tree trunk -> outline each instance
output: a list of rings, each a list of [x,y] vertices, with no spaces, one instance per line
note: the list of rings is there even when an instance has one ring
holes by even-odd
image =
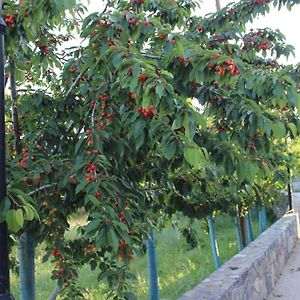
[[[19,267],[20,289],[20,300],[35,300],[35,244],[32,232],[27,228],[20,237],[19,242]],[[12,115],[14,138],[14,147],[16,155],[20,156],[22,153],[22,149],[20,135],[20,128],[18,112],[18,100],[17,87],[15,73],[15,64],[14,60],[11,55],[9,58],[10,86],[11,90],[12,108]]]
[[[246,229],[245,222],[245,218],[244,216],[240,216],[240,224],[242,239],[243,246],[246,247],[247,245],[247,238]]]
[[[216,7],[217,11],[221,10],[221,7],[220,0],[216,0]]]
[[[237,236],[238,248],[239,252],[243,250],[244,248],[244,244],[243,242],[241,229],[240,222],[240,217],[238,213],[235,219],[236,231]]]
[[[15,70],[15,65],[13,57],[9,57],[9,62],[10,82],[11,93],[12,107],[11,106],[12,114],[13,130],[14,134],[14,148],[17,155],[19,155],[22,153],[20,137],[20,129],[18,113],[18,107],[17,109],[18,103],[18,97],[16,85]]]

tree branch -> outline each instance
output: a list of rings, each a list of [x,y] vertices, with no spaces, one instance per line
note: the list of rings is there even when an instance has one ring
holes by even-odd
[[[77,86],[82,76],[87,72],[88,68],[87,68],[81,72],[77,77],[65,95],[63,101],[66,101],[72,93],[73,91]]]
[[[39,192],[47,189],[56,185],[57,185],[56,183],[54,184],[50,184],[42,186],[33,191],[29,193],[28,192],[28,196],[31,196]]]
[[[150,54],[144,53],[141,54],[146,58],[152,59],[156,59],[161,60],[162,58],[162,56]]]
[[[9,56],[9,67],[11,96],[12,102],[12,119],[13,123],[14,141],[14,147],[17,155],[20,155],[22,151],[21,147],[20,134],[20,129],[18,112],[17,108],[18,104],[18,97],[16,84],[15,71],[15,65],[14,60],[12,56]]]

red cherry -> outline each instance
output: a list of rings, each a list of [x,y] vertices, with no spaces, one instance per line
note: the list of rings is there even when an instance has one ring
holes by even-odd
[[[113,115],[111,114],[107,114],[106,117],[107,120],[109,120],[113,119]]]
[[[204,29],[204,27],[202,26],[198,26],[197,25],[196,30],[201,31],[205,30]]]
[[[178,60],[180,64],[184,64],[185,62],[185,58],[181,57],[179,57]]]
[[[121,240],[120,242],[119,240],[118,248],[120,249],[124,249],[126,246],[126,242]]]
[[[131,25],[135,25],[135,21],[133,17],[131,17],[128,21]]]
[[[135,101],[136,97],[135,93],[131,92],[130,91],[129,96],[133,101],[134,99]]]
[[[144,75],[140,75],[138,78],[138,82],[140,83],[144,83],[148,78],[148,76]]]
[[[75,73],[77,70],[76,66],[73,66],[69,68],[69,72],[71,73]]]
[[[94,108],[95,106],[95,102],[96,101],[92,100],[89,105],[91,107],[89,108]]]
[[[98,24],[100,27],[104,27],[106,23],[105,20],[100,20],[98,23]]]
[[[250,150],[255,150],[255,146],[253,142],[251,142],[248,147]]]
[[[60,255],[60,254],[59,250],[55,249],[53,251],[52,249],[51,255],[55,257],[61,256]]]
[[[98,127],[99,130],[103,130],[105,126],[105,123],[103,122],[102,121]]]
[[[145,20],[144,22],[144,26],[147,27],[151,27],[151,24]]]

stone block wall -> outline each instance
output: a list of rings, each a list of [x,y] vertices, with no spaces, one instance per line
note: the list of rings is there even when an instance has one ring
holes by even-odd
[[[213,273],[193,289],[178,299],[181,300],[264,300],[271,292],[280,275],[280,273],[294,248],[298,237],[298,214],[286,214],[243,250],[228,261],[218,270]]]

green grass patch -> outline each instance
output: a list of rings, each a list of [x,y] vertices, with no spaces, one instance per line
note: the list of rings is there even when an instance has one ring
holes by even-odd
[[[169,224],[160,232],[155,232],[155,237],[157,249],[160,294],[161,300],[173,300],[192,288],[214,271],[213,259],[211,252],[209,236],[206,227],[203,222],[195,221],[192,227],[196,230],[199,243],[198,247],[190,249],[178,228]],[[223,263],[238,252],[235,227],[233,218],[226,216],[218,216],[216,219],[216,232],[219,251],[222,263]],[[36,283],[37,299],[48,299],[56,283],[50,279],[51,273],[53,266],[50,262],[42,263],[43,250],[42,246],[37,247]],[[90,292],[85,299],[90,300],[104,300],[103,291],[106,285],[97,281],[97,271],[92,272],[89,266],[87,265],[82,267],[79,273],[79,284]],[[134,259],[132,263],[132,270],[137,278],[136,287],[137,299],[144,300],[148,299],[148,280],[146,255]],[[18,277],[12,273],[11,280],[13,295],[19,300],[18,289]],[[252,216],[254,236],[259,234],[257,218]],[[73,230],[68,233],[68,238],[74,238],[76,234],[76,226],[73,226]],[[187,219],[181,218],[179,224],[184,223]],[[80,223],[84,222],[84,218],[76,221]]]

